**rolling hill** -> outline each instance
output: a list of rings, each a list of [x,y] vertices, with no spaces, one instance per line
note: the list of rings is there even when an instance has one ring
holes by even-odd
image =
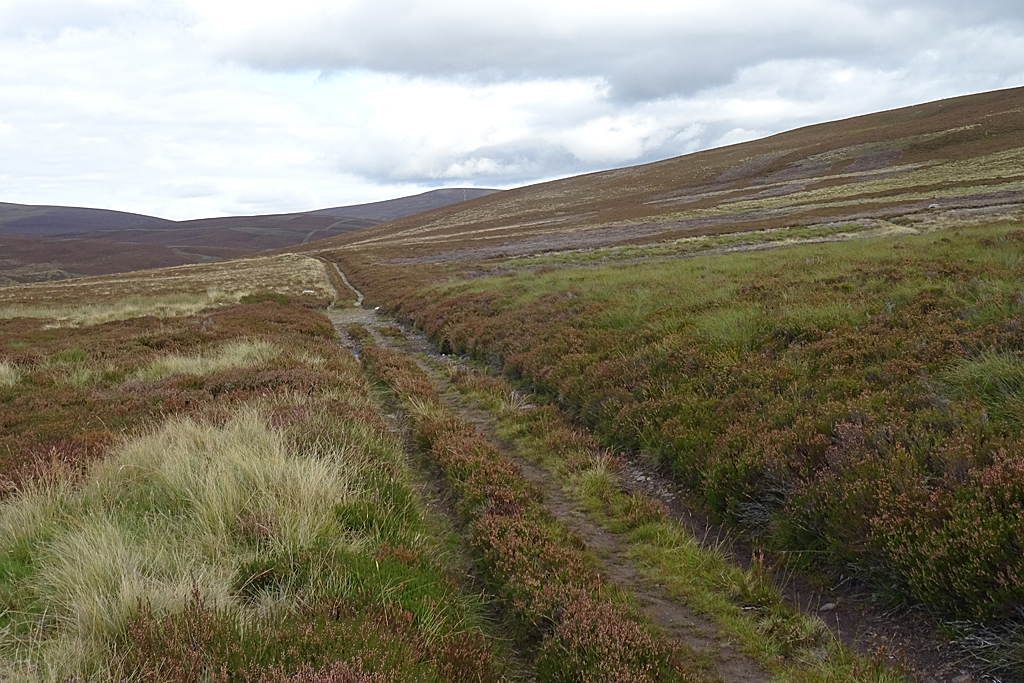
[[[88,208],[33,206],[0,203],[0,283],[44,281],[72,276],[95,275],[219,260],[272,249],[277,249],[372,226],[385,221],[495,192],[487,189],[451,188],[380,202],[289,214],[211,218],[178,222],[131,213]]]

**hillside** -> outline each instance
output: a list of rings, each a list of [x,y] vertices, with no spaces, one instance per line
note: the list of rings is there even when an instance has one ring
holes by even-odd
[[[389,220],[495,192],[491,190],[458,188],[437,190],[393,200],[290,214],[212,218],[177,222],[148,216],[98,209],[0,204],[0,283],[45,281],[63,277],[102,274],[214,261],[289,246],[365,228]]]
[[[955,216],[978,210],[996,210],[1024,202],[1024,89],[1019,88],[952,99],[803,128],[759,140],[640,166],[576,177],[518,189],[391,222],[383,227],[325,243],[331,246],[363,249],[386,243],[389,252],[419,257],[434,253],[438,259],[474,259],[632,243],[648,243],[688,237],[784,227],[851,222],[873,225],[893,218],[935,211]]]
[[[314,242],[316,221],[371,221],[330,215],[220,219],[224,234],[305,233],[311,240],[250,258],[0,288],[0,647],[0,678],[7,680],[330,682],[749,683],[971,683],[1024,681],[1024,200],[1024,88],[950,100],[806,128],[741,145],[488,195]],[[27,254],[37,236],[10,236]]]

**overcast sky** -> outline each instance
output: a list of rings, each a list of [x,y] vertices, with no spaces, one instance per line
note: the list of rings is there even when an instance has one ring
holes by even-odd
[[[679,0],[515,0],[0,0],[0,201],[114,208],[177,219],[241,213],[287,212],[378,200],[445,186],[510,187],[573,174],[640,163],[763,136],[802,125],[973,92],[1024,85],[1024,4],[1018,0]]]

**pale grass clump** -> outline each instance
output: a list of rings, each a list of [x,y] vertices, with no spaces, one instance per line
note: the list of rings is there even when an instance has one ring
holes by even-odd
[[[22,373],[20,369],[15,365],[7,361],[0,361],[0,387],[13,387],[21,381]]]
[[[245,340],[228,343],[213,354],[186,356],[171,354],[155,360],[147,367],[140,370],[134,375],[134,379],[145,382],[154,382],[178,374],[189,374],[203,376],[234,368],[248,367],[273,360],[281,354],[281,349],[277,345],[261,340]]]
[[[144,600],[157,614],[180,609],[194,589],[218,605],[241,610],[231,591],[237,562],[264,554],[318,545],[352,548],[360,542],[338,526],[332,507],[358,494],[356,465],[346,465],[314,453],[294,454],[285,433],[270,427],[258,409],[244,408],[221,427],[186,419],[172,420],[155,432],[127,441],[107,459],[97,464],[80,486],[55,480],[24,492],[0,509],[0,557],[30,557],[31,573],[21,581],[0,585],[0,598],[34,636],[15,637],[11,628],[0,634],[0,674],[15,680],[20,661],[31,660],[35,679],[55,680],[102,672],[111,647]],[[258,539],[247,537],[239,522],[255,514],[263,522]]]

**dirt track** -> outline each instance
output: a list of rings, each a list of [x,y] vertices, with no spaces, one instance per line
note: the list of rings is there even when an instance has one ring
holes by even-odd
[[[361,307],[362,295],[348,280],[336,264],[331,263],[339,278],[330,278],[338,290],[341,283],[357,298],[353,306],[349,296],[340,296],[327,312],[344,346],[359,358],[359,344],[347,334],[346,326],[356,322],[368,329],[378,344],[409,354],[433,379],[441,395],[449,397],[449,404],[519,467],[523,474],[544,492],[546,504],[555,517],[578,536],[596,558],[609,581],[636,596],[646,615],[675,641],[707,655],[717,673],[725,683],[763,683],[771,678],[754,659],[744,654],[710,622],[644,579],[634,559],[629,557],[621,538],[589,520],[583,510],[565,495],[550,473],[519,456],[514,447],[496,438],[497,422],[489,413],[465,405],[451,398],[457,392],[443,375],[423,360],[425,356],[443,364],[455,360],[439,352],[420,332],[401,326],[408,345],[397,346],[393,338],[379,333],[378,328],[395,323],[381,318],[374,310]],[[786,592],[792,607],[821,618],[836,637],[863,654],[880,656],[906,669],[914,679],[928,683],[969,683],[980,680],[961,667],[957,657],[936,638],[926,620],[914,613],[882,613],[855,587],[820,588],[803,577],[789,575]],[[642,462],[633,462],[621,475],[621,488],[652,497],[667,505],[678,521],[691,529],[695,536],[716,544],[726,533],[686,507],[672,480]],[[738,564],[750,556],[750,547],[741,541],[731,543]]]

